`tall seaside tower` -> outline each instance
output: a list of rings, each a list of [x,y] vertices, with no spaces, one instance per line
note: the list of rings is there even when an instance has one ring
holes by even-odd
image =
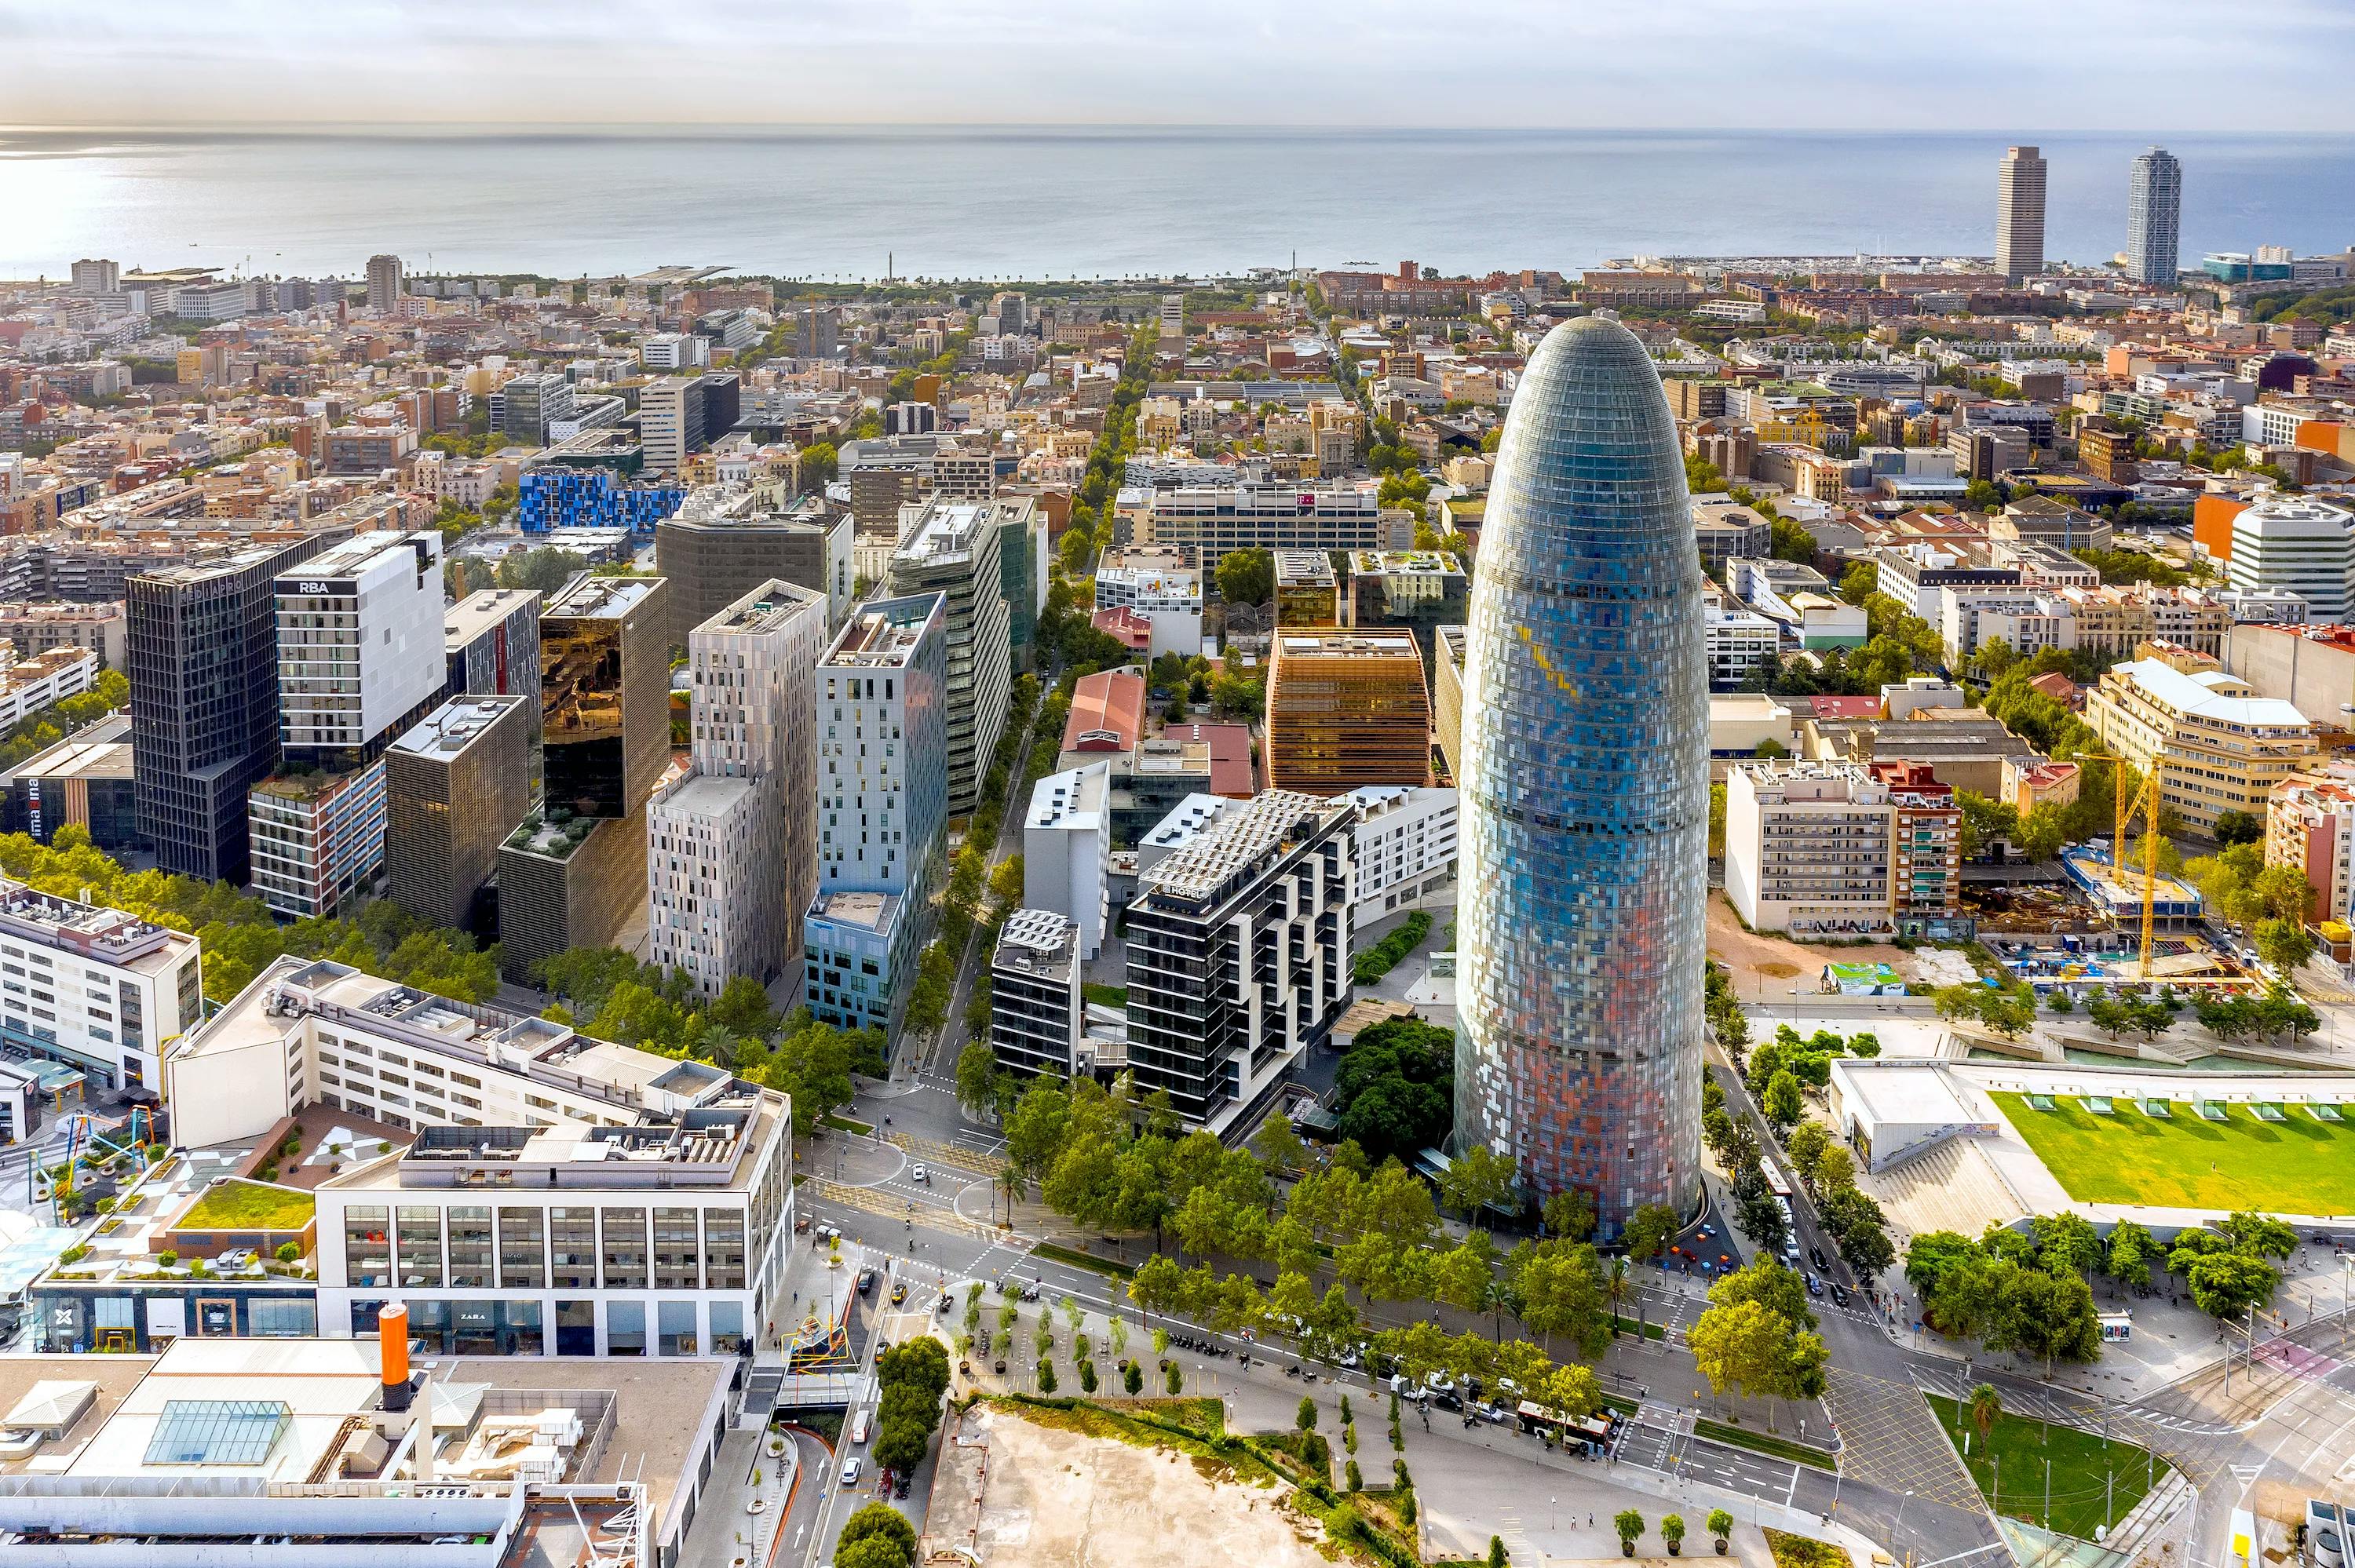
[[[2181,194],[2181,163],[2164,149],[2154,146],[2133,161],[2129,196],[2129,233],[2126,249],[2128,276],[2141,282],[2165,286],[2178,281]]]
[[[1464,691],[1456,1139],[1513,1155],[1527,1193],[1587,1191],[1607,1235],[1644,1203],[1666,1202],[1689,1214],[1699,1202],[1709,754],[1702,586],[1677,430],[1657,374],[1637,337],[1609,316],[1575,319],[1551,332],[1529,360],[1504,430],[1471,602]]]

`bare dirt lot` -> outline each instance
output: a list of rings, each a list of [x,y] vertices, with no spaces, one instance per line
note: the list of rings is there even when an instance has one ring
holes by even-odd
[[[983,1568],[1094,1568],[1165,1562],[1210,1568],[1331,1568],[1321,1525],[1287,1510],[1273,1489],[1239,1483],[1206,1460],[1042,1424],[984,1403],[974,1406],[944,1435],[942,1461],[933,1493],[927,1545],[934,1553],[971,1552]]]
[[[1817,991],[1819,973],[1826,963],[1889,963],[1906,978],[1913,978],[1914,955],[1890,944],[1870,943],[1844,946],[1796,943],[1780,937],[1746,931],[1723,893],[1712,894],[1708,904],[1707,943],[1710,955],[1729,969],[1739,996],[1748,1001],[1764,996],[1788,995],[1795,986],[1802,994]]]

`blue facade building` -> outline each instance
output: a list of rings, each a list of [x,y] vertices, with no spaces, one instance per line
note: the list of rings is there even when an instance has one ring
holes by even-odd
[[[1456,1141],[1511,1154],[1529,1196],[1576,1189],[1591,1194],[1606,1236],[1641,1205],[1665,1202],[1689,1215],[1699,1202],[1708,803],[1707,668],[1702,585],[1678,435],[1657,374],[1643,344],[1614,318],[1589,316],[1556,328],[1532,355],[1506,422],[1471,597],[1463,702]]]
[[[682,485],[628,482],[608,470],[548,466],[527,471],[519,478],[517,516],[519,528],[527,534],[575,527],[623,529],[651,536],[657,523],[677,513],[688,492]]]

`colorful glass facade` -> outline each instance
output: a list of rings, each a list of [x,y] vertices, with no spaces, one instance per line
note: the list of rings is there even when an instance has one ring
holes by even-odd
[[[1699,1202],[1708,767],[1707,671],[1701,581],[1677,431],[1657,375],[1639,340],[1612,319],[1582,317],[1553,331],[1531,357],[1507,422],[1475,574],[1465,671],[1456,1142],[1512,1153],[1530,1194],[1580,1188],[1593,1195],[1605,1235],[1646,1202],[1668,1202],[1689,1213]]]

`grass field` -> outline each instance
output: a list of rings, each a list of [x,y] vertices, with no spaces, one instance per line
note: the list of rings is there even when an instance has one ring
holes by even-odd
[[[1998,1416],[1985,1445],[1956,1400],[1928,1395],[1928,1402],[1959,1454],[1967,1433],[1971,1450],[1964,1461],[1980,1489],[2001,1514],[2091,1542],[2097,1527],[2116,1524],[2158,1480],[2160,1468],[2147,1450],[2073,1428],[2008,1414]],[[2050,1464],[2051,1519],[2046,1519],[2047,1460]]]
[[[229,1177],[213,1183],[176,1224],[186,1231],[250,1231],[297,1232],[312,1221],[316,1204],[311,1194]]]
[[[1997,1093],[1990,1097],[2072,1197],[2081,1201],[2228,1210],[2254,1209],[2297,1214],[2355,1213],[2355,1122],[2327,1126],[2296,1107],[2280,1124],[2259,1121],[2245,1106],[2231,1106],[2224,1123],[2204,1121],[2192,1103],[2177,1100],[2167,1121],[2147,1118],[2133,1101],[2118,1099],[2114,1116],[2096,1116],[2073,1098],[2060,1098],[2052,1111],[2032,1111],[2019,1094]]]

